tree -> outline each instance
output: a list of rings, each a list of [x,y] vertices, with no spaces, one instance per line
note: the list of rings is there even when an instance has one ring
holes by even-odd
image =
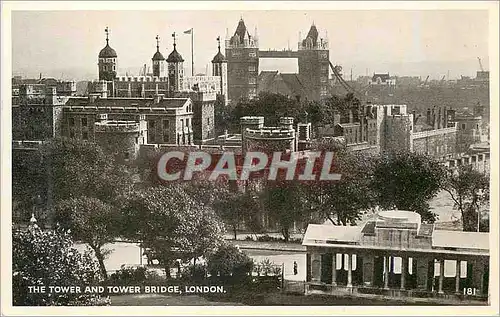
[[[278,181],[268,181],[265,186],[261,194],[261,198],[265,209],[271,218],[279,224],[283,236],[286,242],[288,242],[290,238],[290,230],[296,222],[302,221],[307,219],[309,215],[309,210],[305,208],[304,189],[305,191],[303,184],[298,181],[276,180]]]
[[[62,293],[58,294],[50,293],[48,286],[96,286],[101,282],[98,266],[88,252],[81,253],[73,247],[71,236],[63,232],[43,231],[33,228],[29,231],[17,231],[13,233],[12,249],[13,271],[13,305],[18,306],[79,305],[108,305],[109,301],[94,293],[80,293]],[[29,293],[29,286],[46,286],[46,293]]]
[[[119,234],[120,214],[115,207],[96,198],[81,196],[83,197],[67,199],[61,202],[55,207],[55,221],[59,223],[64,229],[69,229],[73,237],[77,240],[87,243],[93,251],[98,261],[101,273],[104,279],[108,278],[104,260],[109,251],[103,249],[104,245],[113,242],[115,237]]]
[[[362,212],[372,207],[375,203],[374,194],[371,188],[372,177],[374,170],[374,160],[372,156],[345,151],[340,149],[335,153],[333,170],[341,175],[341,179],[337,181],[318,181],[310,183],[306,188],[306,194],[307,206],[320,222],[327,218],[334,225],[355,225],[357,221],[361,219]]]
[[[224,244],[219,247],[217,251],[208,258],[207,267],[208,272],[213,276],[220,276],[226,279],[231,276],[238,279],[247,276],[252,271],[254,263],[250,257],[234,246],[228,244]]]
[[[132,177],[124,166],[117,164],[113,157],[104,152],[100,146],[94,143],[77,139],[57,138],[48,143],[43,150],[43,155],[49,167],[49,181],[52,186],[52,192],[56,205],[54,217],[54,222],[60,222],[63,228],[70,229],[74,239],[83,241],[93,249],[100,266],[102,277],[107,277],[104,261],[107,251],[102,249],[105,244],[111,242],[118,235],[118,231],[113,229],[117,226],[118,214],[115,207],[121,203],[115,199],[122,193],[132,187]]]
[[[129,192],[122,198],[123,204],[121,210],[123,215],[122,230],[123,235],[129,238],[142,241],[144,246],[151,249],[165,269],[167,276],[170,276],[170,266],[177,258],[186,261],[211,254],[223,241],[224,225],[211,208],[190,196],[180,184],[173,184],[169,186],[161,186]]]
[[[482,207],[489,202],[489,176],[473,169],[473,167],[469,165],[463,165],[454,170],[449,170],[447,176],[443,189],[448,192],[451,196],[456,208],[461,214],[463,231],[470,231],[468,232],[478,231],[480,226],[480,219],[479,215],[481,207]]]
[[[380,207],[388,209],[396,208],[401,210],[405,210],[418,212],[421,216],[423,221],[433,223],[436,219],[436,215],[430,211],[429,200],[436,196],[443,184],[445,173],[444,167],[440,163],[425,155],[417,153],[405,152],[401,152],[383,155],[377,163],[374,174],[373,184]]]
[[[49,181],[53,186],[53,198],[56,203],[63,200],[78,197],[85,196],[98,198],[108,202],[132,185],[131,177],[125,167],[116,163],[112,156],[104,152],[100,146],[93,142],[70,138],[56,138],[43,147],[43,155],[46,163],[49,167]]]
[[[228,193],[224,198],[216,202],[214,206],[215,210],[219,214],[226,224],[232,228],[235,241],[237,238],[237,231],[241,223],[245,222],[249,227],[255,229],[256,225],[252,223],[256,220],[254,216],[258,213],[260,207],[256,195],[253,191],[248,190],[244,192],[237,191]]]

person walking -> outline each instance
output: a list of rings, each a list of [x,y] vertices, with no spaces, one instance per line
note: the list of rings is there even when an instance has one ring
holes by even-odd
[[[294,273],[294,275],[297,275],[298,273],[298,265],[296,261],[294,261],[293,269]]]

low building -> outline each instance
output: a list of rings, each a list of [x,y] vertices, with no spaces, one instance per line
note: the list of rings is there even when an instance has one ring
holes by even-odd
[[[468,296],[478,299],[487,299],[488,291],[489,257],[489,233],[436,230],[433,224],[422,223],[418,213],[406,211],[383,211],[378,213],[377,218],[360,226],[309,225],[302,243],[307,249],[307,266],[306,293],[345,294],[373,294],[398,297],[404,296],[413,297],[455,297]]]

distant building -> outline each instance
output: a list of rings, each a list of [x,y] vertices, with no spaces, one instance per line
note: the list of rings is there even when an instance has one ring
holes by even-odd
[[[374,73],[374,74],[371,79],[370,84],[370,85],[375,86],[389,86],[391,87],[396,86],[396,78],[389,75],[389,73]]]
[[[228,72],[228,100],[237,101],[242,98],[247,99],[253,99],[257,94],[257,77],[259,69],[259,44],[257,34],[251,35],[248,30],[242,18],[240,19],[234,35],[226,39],[226,43],[225,47],[226,53]]]

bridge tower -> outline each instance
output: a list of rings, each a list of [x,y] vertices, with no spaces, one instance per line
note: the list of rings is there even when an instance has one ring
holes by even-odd
[[[329,79],[329,47],[327,38],[320,38],[316,27],[313,23],[305,39],[299,41],[298,46],[298,59],[299,77],[309,93],[309,98],[315,100],[322,99],[328,95]]]
[[[240,19],[234,35],[226,40],[225,44],[228,73],[228,96],[230,100],[237,101],[240,99],[251,99],[257,95],[257,80],[259,68],[259,52],[258,39],[256,35],[252,36],[248,31],[243,19]]]

